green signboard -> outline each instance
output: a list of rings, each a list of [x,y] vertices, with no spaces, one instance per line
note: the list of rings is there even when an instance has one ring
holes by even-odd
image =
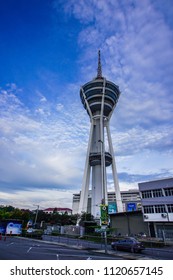
[[[113,214],[117,212],[117,207],[115,202],[110,202],[108,206],[108,214]]]
[[[108,225],[109,220],[108,211],[108,205],[102,204],[100,206],[100,213],[101,225]]]

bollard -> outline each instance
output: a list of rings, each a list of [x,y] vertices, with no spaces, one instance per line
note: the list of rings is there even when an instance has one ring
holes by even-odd
[[[4,237],[4,241],[6,241],[6,234]]]
[[[2,240],[2,234],[0,234],[0,240]]]

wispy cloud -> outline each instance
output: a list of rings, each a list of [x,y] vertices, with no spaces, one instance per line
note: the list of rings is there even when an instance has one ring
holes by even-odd
[[[123,171],[128,170],[129,178],[129,182],[132,182],[131,177],[136,185],[138,180],[149,173],[148,177],[167,176],[172,175],[171,158],[173,143],[172,127],[173,105],[173,99],[169,88],[173,86],[172,81],[173,65],[172,61],[173,45],[173,31],[167,16],[168,11],[164,6],[164,14],[161,7],[164,4],[159,1],[113,1],[109,1],[83,1],[80,5],[75,1],[70,1],[65,7],[65,11],[79,20],[83,23],[83,28],[78,37],[79,43],[84,50],[82,54],[82,71],[88,80],[92,78],[91,73],[95,74],[95,67],[96,63],[95,54],[98,48],[101,48],[102,54],[103,73],[106,77],[119,85],[122,93],[118,104],[111,121],[111,126],[114,146],[116,151],[118,170],[120,174],[120,182],[123,182]],[[166,170],[163,174],[162,167]],[[88,58],[90,62],[88,66]]]
[[[63,190],[53,189],[44,189],[44,191],[41,189],[33,188],[35,189],[25,189],[25,188],[22,190],[18,190],[8,193],[0,191],[0,195],[1,197],[0,202],[1,204],[12,205],[16,207],[24,208],[35,209],[35,205],[39,205],[39,208],[42,210],[51,206],[52,207],[57,207],[57,206],[61,207],[65,205],[70,208],[72,207],[72,203],[71,199],[73,192],[72,190],[68,190],[64,189]]]
[[[68,59],[62,68],[63,62],[55,56],[57,60],[49,70],[45,65],[37,71],[38,81],[34,80],[20,89],[17,83],[10,83],[0,88],[0,152],[1,156],[0,165],[0,187],[4,201],[11,201],[21,197],[25,194],[31,200],[38,197],[42,188],[48,197],[48,190],[55,188],[51,194],[57,197],[58,204],[61,191],[66,189],[76,191],[80,190],[82,179],[90,124],[89,119],[81,104],[79,96],[80,85],[90,80],[96,76],[97,60],[97,50],[101,49],[103,76],[119,85],[121,92],[120,98],[111,120],[111,130],[120,182],[120,188],[136,187],[139,180],[147,178],[173,175],[172,164],[173,132],[172,134],[173,97],[171,93],[173,85],[172,77],[173,69],[172,55],[173,51],[173,33],[172,6],[171,1],[151,0],[140,1],[134,0],[107,0],[59,1],[53,0],[52,18],[57,17],[57,21],[51,23],[55,25],[61,20],[67,26],[69,20],[70,28],[69,34],[65,34],[66,42],[64,38],[58,38],[59,42],[63,39],[66,44]],[[73,38],[78,58],[74,61],[70,57],[69,38]],[[52,28],[54,36],[57,37],[61,34],[59,25]],[[68,76],[69,58],[75,69]],[[109,187],[112,187],[112,181],[109,177]],[[42,201],[48,206],[45,201],[45,195]],[[9,195],[13,189],[13,196]],[[7,195],[7,186],[10,191]],[[29,205],[26,198],[25,204]]]
[[[35,112],[35,114],[29,109],[23,105],[15,95],[4,90],[1,90],[1,100],[3,100],[1,108],[1,118],[0,122],[1,138],[1,160],[0,167],[2,172],[1,181],[1,188],[5,187],[10,183],[13,188],[24,187],[60,187],[65,186],[70,188],[75,186],[77,189],[80,183],[79,176],[81,169],[76,167],[81,164],[81,160],[84,150],[80,147],[81,141],[83,141],[88,133],[88,128],[83,121],[77,122],[82,108],[76,108],[76,104],[71,104],[71,108],[62,111],[60,104],[54,104],[55,108],[54,114],[52,111],[51,117],[44,117],[44,113],[40,117],[40,112]],[[73,119],[70,117],[74,114]],[[57,105],[59,109],[57,111]]]

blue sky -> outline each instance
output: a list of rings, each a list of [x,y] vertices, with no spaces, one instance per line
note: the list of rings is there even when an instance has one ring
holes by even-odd
[[[82,106],[79,96],[79,90],[81,85],[93,79],[96,75],[98,49],[101,50],[103,76],[120,86],[121,94],[119,101],[111,120],[111,129],[116,159],[120,187],[121,191],[137,187],[139,182],[173,176],[173,120],[173,92],[173,6],[171,0],[85,0],[78,1],[72,0],[0,0],[0,7],[0,184],[0,204],[11,205],[23,208],[34,208],[33,204],[38,204],[43,208],[51,206],[72,207],[72,194],[80,191],[82,180],[90,125],[88,116]],[[108,189],[113,191],[113,182],[108,168]]]

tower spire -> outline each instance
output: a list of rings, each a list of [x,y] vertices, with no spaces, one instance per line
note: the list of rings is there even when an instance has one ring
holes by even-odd
[[[102,70],[101,59],[100,50],[98,50],[98,63],[97,74],[97,78],[102,78]]]

